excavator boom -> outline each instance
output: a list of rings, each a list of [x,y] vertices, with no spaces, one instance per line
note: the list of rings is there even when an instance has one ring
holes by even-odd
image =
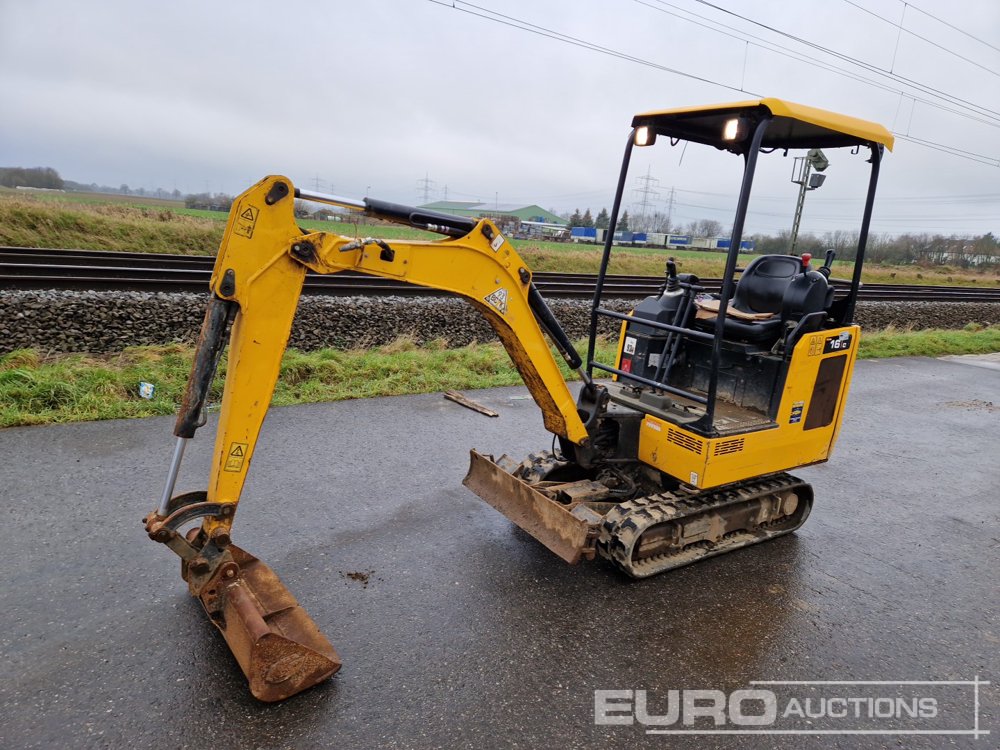
[[[545,429],[573,443],[587,445],[589,434],[546,339],[547,333],[572,367],[582,370],[579,358],[532,283],[530,269],[491,221],[413,213],[414,209],[376,201],[356,202],[372,213],[448,234],[440,241],[391,241],[353,238],[325,232],[303,233],[294,221],[294,190],[287,177],[267,177],[234,201],[210,283],[212,295],[205,315],[192,372],[174,431],[177,442],[160,506],[143,520],[150,537],[171,547],[182,559],[182,575],[222,633],[249,680],[252,692],[263,700],[281,700],[330,676],[341,666],[336,652],[273,572],[259,560],[231,543],[230,531],[262,425],[269,407],[307,270],[328,275],[350,269],[461,295],[486,317],[507,350],[542,413]],[[206,398],[230,328],[227,372],[208,490],[176,496],[172,493],[185,446],[205,420]],[[200,524],[184,534],[184,528],[197,520]]]

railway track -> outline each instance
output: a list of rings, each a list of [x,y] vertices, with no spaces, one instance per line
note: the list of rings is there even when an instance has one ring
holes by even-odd
[[[206,291],[214,261],[213,256],[170,255],[150,253],[0,247],[0,289],[197,292]],[[316,295],[407,296],[447,296],[441,292],[422,288],[399,281],[377,278],[354,272],[344,272],[328,276],[308,273],[303,293]],[[860,293],[860,300],[883,301],[953,301],[1000,302],[1000,288],[864,284]],[[534,274],[535,282],[543,296],[551,298],[588,298],[592,295],[596,277],[588,274],[542,273]],[[605,284],[605,295],[626,298],[641,298],[657,292],[662,282],[660,277],[608,275]],[[719,279],[702,279],[707,292],[719,292],[721,285]],[[846,291],[846,283],[835,283],[835,288]]]

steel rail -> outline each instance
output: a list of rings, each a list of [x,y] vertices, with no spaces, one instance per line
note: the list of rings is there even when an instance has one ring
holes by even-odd
[[[214,260],[213,256],[103,251],[0,247],[0,289],[186,292],[201,292],[206,290]],[[377,278],[354,272],[344,272],[329,276],[308,273],[304,289],[305,294],[349,296],[448,296],[444,293],[393,280]],[[1000,288],[924,285],[864,284],[860,291],[860,300],[942,302],[951,301],[1000,302]],[[593,294],[596,275],[586,274],[539,272],[533,278],[543,296],[561,298],[590,298]],[[641,298],[656,293],[663,283],[663,278],[629,275],[608,275],[603,293],[608,297]],[[708,293],[719,293],[722,280],[703,279],[700,283]],[[838,297],[847,293],[847,282],[834,282]]]

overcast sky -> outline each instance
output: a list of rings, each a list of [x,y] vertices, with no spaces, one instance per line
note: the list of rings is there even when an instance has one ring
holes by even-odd
[[[368,0],[364,2],[187,2],[0,0],[0,166],[52,166],[68,179],[109,185],[238,193],[266,174],[285,174],[298,184],[356,198],[365,195],[408,203],[423,202],[422,178],[432,179],[431,198],[529,203],[564,211],[609,206],[632,114],[645,110],[774,96],[873,120],[899,134],[967,153],[968,159],[900,138],[884,162],[873,229],[883,232],[1000,233],[1000,4],[997,0],[919,0],[905,7],[901,0],[608,0],[604,2],[477,0],[476,5],[425,0]],[[652,177],[648,202],[681,223],[706,217],[730,226],[740,161],[693,145],[686,151],[659,145],[643,152],[628,184],[629,208],[638,208],[637,175]],[[809,195],[802,229],[819,232],[858,226],[865,183],[863,158],[833,149],[825,186]],[[747,231],[775,232],[789,227],[797,188],[789,182],[793,161],[776,154],[763,161]],[[632,60],[586,48],[596,45]]]

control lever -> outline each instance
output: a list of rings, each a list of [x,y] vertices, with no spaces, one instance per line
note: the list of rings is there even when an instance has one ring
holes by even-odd
[[[659,291],[660,296],[666,292],[675,292],[679,287],[679,283],[676,263],[674,257],[669,257],[666,262],[665,271],[665,280],[664,284]]]
[[[832,270],[832,264],[836,255],[836,251],[833,249],[828,249],[826,252],[824,265],[817,270],[829,280]]]

